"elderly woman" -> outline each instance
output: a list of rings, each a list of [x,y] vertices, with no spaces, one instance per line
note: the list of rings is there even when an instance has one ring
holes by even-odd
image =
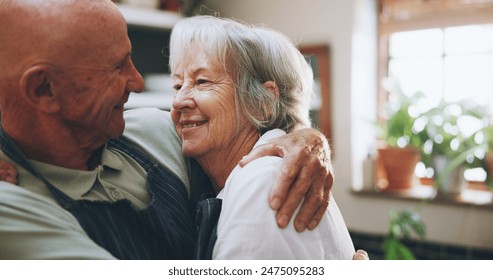
[[[176,24],[171,35],[170,48],[170,66],[176,92],[171,113],[176,129],[182,140],[183,153],[197,160],[212,181],[218,198],[222,198],[222,207],[217,227],[217,239],[213,252],[213,259],[352,259],[354,252],[354,247],[341,214],[333,198],[319,226],[313,230],[297,233],[292,226],[280,230],[275,224],[275,211],[269,208],[266,202],[271,188],[280,170],[283,159],[278,157],[265,157],[255,160],[241,169],[237,163],[256,146],[300,127],[309,126],[309,103],[312,92],[313,75],[310,67],[291,41],[281,34],[269,29],[245,25],[236,21],[208,16],[198,16],[185,19]]]

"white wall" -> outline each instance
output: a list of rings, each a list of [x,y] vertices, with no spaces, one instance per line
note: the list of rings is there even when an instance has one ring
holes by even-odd
[[[333,160],[336,178],[333,193],[350,229],[371,233],[387,233],[388,217],[390,209],[402,209],[412,207],[418,203],[400,200],[355,196],[350,189],[361,185],[361,162],[365,156],[369,147],[374,147],[375,132],[371,122],[376,114],[376,25],[374,13],[374,0],[305,0],[301,1],[289,0],[206,0],[204,5],[226,17],[232,17],[248,22],[265,24],[284,33],[303,45],[325,43],[331,47],[331,60],[332,101],[334,105],[332,109],[333,127],[333,140],[335,156]],[[472,206],[463,206],[428,204],[422,212],[427,228],[427,240],[477,247],[493,248],[493,210],[483,209]]]

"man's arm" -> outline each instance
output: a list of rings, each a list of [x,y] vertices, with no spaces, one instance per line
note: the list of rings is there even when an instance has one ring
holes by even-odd
[[[0,259],[12,259],[16,260],[23,259],[115,259],[112,255],[94,243],[86,234],[72,215],[59,206],[34,193],[17,186],[0,181]]]
[[[324,135],[315,129],[309,128],[303,128],[276,139],[255,149],[240,162],[240,166],[244,166],[256,158],[268,155],[280,156],[284,158],[284,162],[281,173],[278,177],[269,198],[270,206],[277,211],[276,218],[278,225],[283,228],[287,226],[297,207],[303,201],[301,209],[295,219],[294,225],[297,231],[302,232],[307,228],[311,230],[317,226],[328,205],[331,190],[333,183],[333,178],[329,144]]]

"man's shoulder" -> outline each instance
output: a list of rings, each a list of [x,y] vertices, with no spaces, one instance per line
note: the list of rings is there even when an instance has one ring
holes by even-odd
[[[152,107],[140,107],[142,108],[130,109],[125,111],[124,113],[124,117],[127,118],[131,118],[136,116],[141,117],[149,116],[150,117],[154,117],[160,115],[169,115],[169,111],[158,109],[160,108]]]
[[[18,204],[20,202],[24,202],[25,200],[29,200],[38,202],[45,202],[52,203],[42,196],[25,189],[22,187],[8,183],[9,182],[0,181],[0,193],[3,193],[0,197],[0,205],[14,204]]]
[[[5,182],[0,182],[0,193],[2,194],[0,197],[0,219],[4,221],[5,215],[9,215],[14,216],[24,214],[22,215],[43,216],[48,218],[61,219],[71,222],[77,223],[75,219],[65,210],[47,198],[41,195],[28,190],[22,187]]]
[[[125,129],[123,134],[123,138],[128,140],[132,143],[137,145],[144,149],[149,148],[153,153],[156,147],[158,151],[162,149],[170,150],[175,152],[181,150],[181,145],[180,140],[175,131],[169,112],[160,110],[156,108],[140,108],[126,111],[124,115],[125,119]]]
[[[87,235],[73,216],[63,208],[42,196],[18,186],[4,182],[0,182],[0,249],[0,259],[114,259],[112,255],[94,243]]]
[[[126,111],[124,115],[125,119],[125,130],[122,137],[130,144],[137,148],[147,156],[178,176],[188,189],[190,184],[188,177],[188,161],[183,155],[181,145],[181,141],[177,134],[169,112],[154,108],[141,108]]]
[[[136,129],[140,129],[153,127],[157,128],[162,127],[162,125],[172,126],[172,122],[170,116],[170,112],[162,110],[152,107],[145,107],[125,111],[124,116],[126,125],[125,126],[125,133],[129,130]]]

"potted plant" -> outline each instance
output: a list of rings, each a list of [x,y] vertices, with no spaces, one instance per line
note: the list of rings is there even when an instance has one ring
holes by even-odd
[[[447,102],[442,100],[439,105],[422,113],[415,121],[420,124],[416,130],[421,130],[425,136],[422,150],[422,160],[426,166],[433,168],[434,172],[433,178],[438,195],[452,196],[460,194],[465,185],[464,174],[464,168],[471,168],[481,166],[481,161],[476,151],[484,149],[484,138],[477,137],[478,133],[483,133],[483,127],[485,119],[487,115],[483,109],[478,105],[469,101]]]
[[[413,234],[422,239],[425,237],[426,227],[417,209],[408,209],[400,211],[392,210],[390,213],[390,218],[389,229],[382,245],[382,248],[384,252],[384,258],[387,260],[414,260],[415,256],[412,252],[401,240],[410,238]]]
[[[416,131],[414,127],[416,119],[420,116],[412,113],[413,109],[423,96],[423,94],[419,92],[411,96],[406,96],[398,84],[394,84],[390,90],[387,105],[387,116],[384,117],[386,123],[381,126],[380,134],[386,145],[378,149],[379,164],[382,170],[383,176],[386,179],[385,186],[378,186],[390,190],[399,190],[408,189],[412,187],[414,183],[416,164],[420,161],[421,149],[425,135],[421,132]]]

